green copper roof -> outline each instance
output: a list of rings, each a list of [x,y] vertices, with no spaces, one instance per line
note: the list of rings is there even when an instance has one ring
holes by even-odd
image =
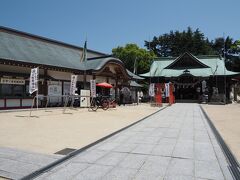
[[[224,61],[218,57],[216,55],[215,57],[211,56],[212,57],[204,56],[199,57],[201,58],[195,57],[195,58],[202,63],[209,67],[210,68],[203,68],[187,69],[189,74],[200,77],[207,77],[217,75],[231,75],[240,74],[230,71],[228,71],[224,66]],[[178,59],[176,58],[171,58],[167,59],[165,57],[162,61],[161,59],[154,60],[152,64],[148,73],[142,74],[139,76],[146,77],[177,77],[183,75],[185,69],[179,69],[181,70],[175,69],[164,69],[176,60]]]

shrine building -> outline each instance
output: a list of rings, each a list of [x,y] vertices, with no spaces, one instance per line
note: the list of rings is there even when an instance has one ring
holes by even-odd
[[[235,82],[232,79],[240,73],[230,71],[226,69],[223,57],[217,56],[195,56],[190,53],[186,52],[178,57],[162,57],[154,59],[151,65],[149,72],[139,75],[148,79],[150,83],[165,83],[170,82],[174,84],[174,93],[176,102],[190,102],[199,101],[199,95],[207,97],[207,102],[225,103],[229,101],[230,97],[231,88]]]
[[[109,83],[113,86],[111,94],[117,99],[119,96],[119,88],[123,86],[130,87],[134,80],[142,78],[128,71],[121,60],[114,58],[107,54],[88,49],[87,52],[87,61],[83,62],[80,62],[83,52],[83,48],[73,45],[51,39],[4,27],[0,27],[0,109],[23,108],[31,107],[34,94],[30,95],[29,92],[29,80],[31,69],[38,67],[39,71],[38,94],[44,96],[51,95],[58,96],[61,98],[55,98],[55,105],[60,106],[64,102],[60,96],[69,94],[70,88],[70,82],[72,74],[78,75],[77,88],[76,93],[80,94],[80,90],[83,89],[90,90],[90,80],[95,79],[97,83],[105,82]]]

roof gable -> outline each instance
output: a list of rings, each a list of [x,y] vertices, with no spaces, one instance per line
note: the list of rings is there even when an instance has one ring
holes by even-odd
[[[180,70],[185,69],[193,69],[204,68],[208,68],[210,67],[205,64],[199,61],[196,57],[191,54],[186,52],[187,53],[182,54],[182,55],[175,59],[175,61],[171,63],[171,64],[164,68],[165,69],[176,69]]]

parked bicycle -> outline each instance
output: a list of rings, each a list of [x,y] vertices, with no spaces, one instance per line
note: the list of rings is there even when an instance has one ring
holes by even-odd
[[[99,96],[100,97],[96,97],[92,98],[91,102],[90,107],[93,111],[97,111],[97,110],[100,106],[103,110],[107,110],[109,107],[109,101],[107,97]]]

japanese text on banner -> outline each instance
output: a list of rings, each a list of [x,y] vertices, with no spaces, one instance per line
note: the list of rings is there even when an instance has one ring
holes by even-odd
[[[33,68],[32,70],[31,68],[31,73],[29,83],[29,93],[32,94],[33,92],[38,91],[38,82],[39,68]]]
[[[71,75],[71,79],[70,90],[70,95],[75,95],[75,91],[77,90],[76,86],[77,80],[77,75]]]

